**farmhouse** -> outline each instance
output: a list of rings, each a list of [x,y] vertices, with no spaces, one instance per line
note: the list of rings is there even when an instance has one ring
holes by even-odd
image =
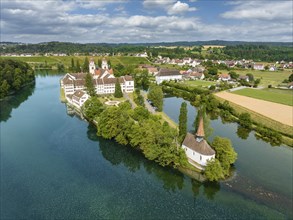
[[[201,118],[199,124],[197,132],[195,136],[188,132],[183,142],[182,147],[184,149],[189,162],[190,163],[194,166],[202,170],[204,170],[206,165],[207,165],[208,160],[214,159],[215,157],[215,152],[206,141],[204,138],[205,135],[204,132],[203,118]]]
[[[164,69],[160,69],[157,75],[156,76],[156,82],[157,84],[161,84],[163,81],[178,80],[182,80],[182,76],[178,70]]]

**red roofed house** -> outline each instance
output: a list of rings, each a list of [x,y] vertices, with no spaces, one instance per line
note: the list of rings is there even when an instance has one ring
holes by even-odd
[[[227,81],[231,80],[231,78],[229,74],[223,73],[224,74],[220,74],[218,77],[219,80],[223,81]]]
[[[204,132],[203,118],[201,118],[199,124],[197,132],[195,136],[191,133],[187,133],[185,138],[182,144],[182,148],[184,149],[189,162],[191,164],[199,169],[204,170],[206,165],[208,161],[214,159],[215,157],[215,152],[213,148],[208,144],[204,138],[205,135]]]

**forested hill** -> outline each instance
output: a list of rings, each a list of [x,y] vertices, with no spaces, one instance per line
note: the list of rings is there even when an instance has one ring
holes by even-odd
[[[291,47],[273,47],[261,45],[240,45],[236,46],[228,46],[222,49],[222,52],[232,58],[237,59],[247,59],[247,60],[251,59],[257,61],[282,61],[280,60],[289,61],[293,61],[293,48]]]
[[[0,59],[0,99],[1,99],[6,96],[10,93],[20,90],[23,86],[34,81],[35,81],[35,77],[34,72],[30,66],[26,63],[25,62],[17,61],[9,59]]]
[[[76,53],[87,55],[90,53],[106,53],[115,54],[120,53],[123,55],[132,55],[136,53],[148,52],[154,56],[160,55],[172,58],[178,58],[189,57],[203,59],[252,59],[256,61],[292,61],[293,59],[293,50],[292,43],[272,42],[251,42],[229,41],[199,41],[195,42],[184,42],[141,44],[106,44],[96,43],[98,44],[90,43],[85,44],[62,42],[53,42],[34,44],[13,44],[6,42],[2,42],[0,45],[0,54],[15,53],[32,53],[30,54],[38,53],[42,54],[49,53],[65,53],[69,55]],[[225,46],[224,48],[214,48],[215,45]],[[211,48],[203,47],[203,45],[214,45]]]

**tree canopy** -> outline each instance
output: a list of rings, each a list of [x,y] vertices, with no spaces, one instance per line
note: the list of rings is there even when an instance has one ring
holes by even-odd
[[[122,94],[121,86],[119,81],[119,77],[118,79],[117,77],[115,85],[115,90],[114,97],[119,98],[123,97],[123,92]]]
[[[34,72],[30,66],[26,63],[25,62],[17,61],[9,59],[0,59],[0,99],[8,95],[9,93],[14,92],[19,90],[25,85],[31,82],[35,81],[35,77]]]
[[[163,109],[163,92],[161,87],[157,85],[152,85],[149,90],[148,95],[148,99],[152,101],[153,105],[157,108],[157,111],[162,111]]]
[[[183,140],[187,133],[187,106],[186,102],[183,102],[181,105],[179,119],[179,137],[181,141],[179,142],[183,141]]]
[[[222,138],[217,136],[218,137],[215,137],[212,143],[212,147],[215,149],[216,153],[216,159],[218,159],[222,166],[224,175],[228,175],[230,166],[232,164],[236,161],[237,157],[237,154],[233,148],[230,140],[226,138]]]
[[[87,93],[91,96],[95,96],[96,94],[96,93],[93,81],[92,75],[89,73],[87,73],[85,77],[85,85]]]

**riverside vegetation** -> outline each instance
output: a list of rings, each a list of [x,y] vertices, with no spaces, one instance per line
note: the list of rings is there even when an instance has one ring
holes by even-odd
[[[82,108],[82,112],[89,121],[93,121],[96,125],[97,129],[97,135],[107,139],[113,139],[118,143],[122,145],[128,145],[142,152],[147,159],[156,161],[162,166],[170,166],[174,168],[183,168],[192,170],[196,170],[188,161],[184,150],[180,147],[187,132],[187,114],[186,103],[183,103],[180,111],[179,122],[179,133],[177,128],[172,128],[166,121],[162,120],[160,115],[151,114],[144,106],[143,98],[138,89],[136,89],[134,99],[138,106],[133,110],[129,101],[123,102],[117,107],[104,107],[97,96],[93,96],[87,100]],[[216,137],[213,144],[216,146],[217,158],[209,163],[205,173],[208,180],[215,181],[229,176],[230,165],[236,161],[237,155],[228,139]],[[157,108],[158,111],[162,111],[163,103],[163,94],[161,86],[152,85],[150,88],[149,97]],[[89,82],[85,87],[88,91],[92,86]],[[118,86],[115,90],[115,94],[122,90]],[[203,115],[201,111],[197,118]]]
[[[0,59],[0,100],[8,95],[18,91],[24,86],[35,81],[35,76],[34,72],[30,66],[26,63],[25,62],[17,61],[9,59]]]
[[[249,114],[241,115],[244,113],[239,113],[230,105],[228,101],[221,102],[215,98],[211,91],[201,88],[192,87],[180,84],[173,82],[162,82],[162,88],[164,92],[184,99],[189,101],[193,106],[197,107],[201,105],[204,105],[207,112],[211,114],[211,117],[215,117],[221,116],[223,122],[238,122],[240,126],[239,128],[242,132],[241,133],[245,132],[248,134],[244,134],[243,137],[249,134],[252,129],[256,131],[255,135],[260,138],[268,142],[272,145],[280,145],[282,142],[292,147],[292,140],[293,136],[291,134],[283,132],[279,132],[260,123],[254,120],[252,120]],[[284,139],[282,135],[286,136]]]

